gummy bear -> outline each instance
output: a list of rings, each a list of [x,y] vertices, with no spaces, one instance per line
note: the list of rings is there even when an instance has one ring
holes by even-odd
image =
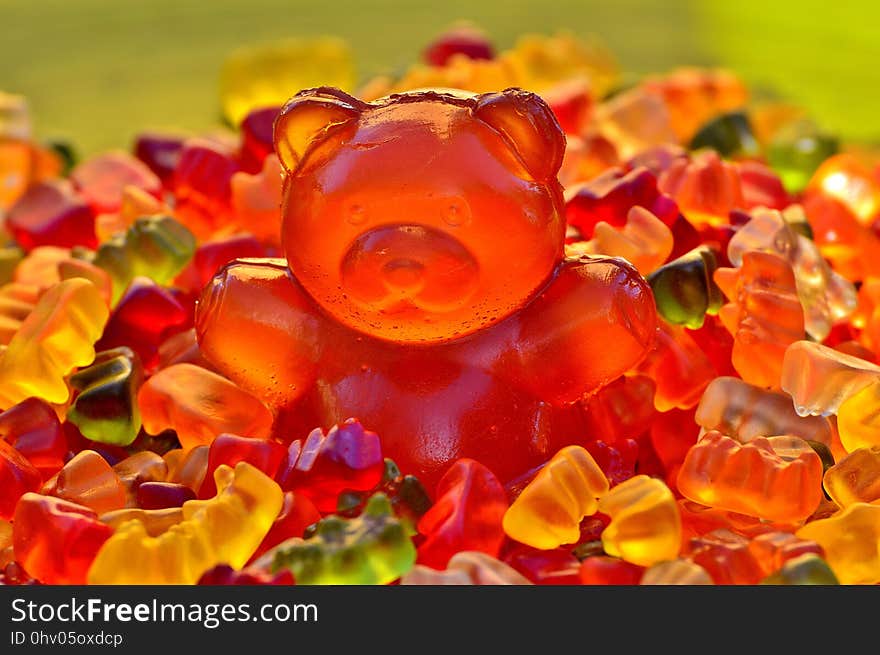
[[[196,326],[202,353],[219,371],[265,402],[277,415],[275,430],[303,431],[357,416],[383,437],[383,452],[432,488],[451,462],[463,456],[479,460],[506,481],[546,460],[550,453],[578,438],[581,420],[573,403],[625,372],[643,357],[654,337],[655,312],[650,290],[635,270],[620,259],[595,258],[563,259],[564,226],[561,188],[556,180],[565,139],[550,109],[537,96],[518,90],[476,96],[428,91],[398,95],[369,104],[330,88],[303,91],[288,103],[275,124],[276,150],[286,170],[283,239],[287,260],[248,260],[228,264],[205,290],[199,303]]]
[[[85,584],[88,570],[100,548],[113,533],[113,528],[99,521],[95,512],[86,507],[64,500],[34,493],[24,495],[18,503],[13,521],[13,543],[16,560],[32,575],[45,584]]]
[[[609,489],[608,480],[589,452],[579,446],[569,446],[557,452],[520,494],[504,515],[504,532],[513,539],[538,549],[552,549],[562,545],[576,542],[580,534],[579,527],[581,520],[597,511],[598,501]]]
[[[685,558],[678,558],[657,563],[646,569],[641,577],[639,585],[710,585],[715,584],[708,572],[698,564]]]
[[[196,243],[193,234],[183,225],[168,216],[138,218],[126,232],[117,234],[99,247],[94,256],[94,264],[108,272],[113,280],[113,304],[117,302],[131,282],[138,276],[147,276],[160,285],[170,282],[183,268],[193,256]]]
[[[255,563],[259,565],[264,559],[273,573],[288,568],[293,572],[298,584],[388,584],[409,571],[415,563],[416,553],[414,545],[403,523],[394,517],[389,500],[381,493],[372,497],[359,517],[347,520],[336,516],[327,517],[318,523],[314,535],[304,540],[295,538],[283,543]]]
[[[281,463],[277,478],[283,489],[303,494],[311,500],[320,511],[331,512],[337,507],[337,499],[342,491],[367,491],[376,486],[382,477],[384,466],[379,437],[376,433],[365,429],[360,422],[354,419],[348,419],[339,425],[334,425],[326,434],[319,428],[312,430],[304,441],[296,440],[290,443],[285,460]]]
[[[775,435],[794,435],[806,440],[830,445],[832,441],[832,428],[827,418],[814,416],[802,417],[797,414],[788,394],[767,390],[747,383],[737,378],[723,376],[713,379],[703,393],[696,411],[695,420],[706,431],[715,430],[744,443],[758,436]]]
[[[527,578],[508,565],[483,552],[477,551],[460,551],[451,557],[444,570],[439,571],[424,565],[417,564],[399,580],[401,585],[529,585],[533,584]]]
[[[47,479],[56,473],[65,463],[68,451],[66,438],[55,410],[43,400],[32,397],[0,413],[0,436],[20,453],[40,472],[43,479]]]
[[[846,354],[824,345],[804,340],[791,343],[784,355],[780,387],[791,396],[797,413],[802,416],[836,414],[845,401],[880,379],[880,366],[854,356]]]
[[[67,414],[67,420],[74,424],[85,437],[93,441],[126,446],[132,443],[140,430],[141,422],[136,399],[143,376],[139,359],[129,348],[121,348],[99,352],[91,365],[76,372],[69,380],[77,394]]]
[[[12,446],[4,440],[0,440],[0,519],[5,520],[12,518],[18,501],[26,492],[35,492],[40,488],[41,478],[40,472],[20,453]]]
[[[141,388],[138,394],[138,405],[146,432],[155,435],[167,429],[174,429],[182,445],[186,448],[209,443],[218,435],[224,432],[259,437],[268,436],[272,423],[272,414],[259,400],[222,376],[191,364],[181,363],[164,369],[152,376]]]
[[[443,476],[437,486],[437,501],[419,520],[417,530],[426,538],[418,548],[417,562],[436,569],[444,569],[452,556],[461,551],[479,551],[494,557],[498,555],[506,532],[502,527],[502,521],[509,506],[504,488],[491,471],[478,462],[464,458],[457,461]]]
[[[751,220],[739,229],[728,244],[728,257],[733,265],[740,266],[745,252],[758,250],[775,253],[783,257],[791,264],[795,278],[798,296],[804,309],[806,332],[818,341],[824,340],[830,333],[832,325],[849,317],[856,308],[857,298],[853,284],[831,269],[812,240],[796,232],[782,212],[761,208],[753,211]]]
[[[823,479],[823,485],[830,498],[843,509],[857,502],[872,503],[880,499],[880,446],[874,446],[869,448],[859,448],[852,451],[845,457],[826,470]]]
[[[97,452],[90,450],[82,450],[69,460],[59,472],[43,486],[43,492],[89,508],[99,514],[123,508],[126,503],[126,488],[117,474],[106,460]]]
[[[838,579],[829,565],[821,556],[811,553],[807,553],[787,561],[781,568],[760,582],[765,585],[839,585]]]
[[[841,584],[877,584],[880,580],[880,505],[856,502],[828,518],[811,521],[797,531],[797,536],[817,542],[824,550],[826,560],[839,580]]]
[[[719,317],[734,337],[732,363],[745,382],[772,389],[779,389],[786,349],[791,344],[804,338],[804,312],[797,294],[796,281],[790,264],[782,257],[774,253],[754,250],[743,253],[742,266],[738,269],[720,268],[715,271],[714,279],[729,300],[720,310]]]
[[[672,251],[673,245],[673,235],[669,228],[659,219],[643,207],[633,206],[627,214],[627,223],[621,228],[616,228],[602,221],[595,225],[592,240],[567,245],[565,250],[567,257],[583,254],[595,254],[622,257],[631,263],[643,275],[648,275],[664,262]]]
[[[184,503],[180,522],[158,535],[150,535],[143,523],[135,518],[119,525],[112,537],[103,544],[88,572],[88,584],[194,584],[205,571],[223,562],[237,569],[243,567],[268,531],[282,506],[282,492],[276,483],[246,462],[239,462],[234,469],[222,464],[215,472],[217,495],[209,500],[192,500]]]
[[[77,367],[90,364],[95,356],[94,345],[103,329],[108,316],[108,310],[97,288],[90,282],[80,277],[59,282],[44,294],[0,357],[0,407],[7,409],[32,395],[54,403],[66,403],[70,394],[64,377]]]
[[[613,488],[599,500],[598,511],[611,517],[611,522],[602,533],[601,538],[605,552],[638,566],[650,566],[661,561],[675,558],[678,554],[681,541],[681,520],[674,496],[667,486],[660,480],[643,475],[637,475]]]
[[[701,246],[652,271],[647,277],[653,291],[659,314],[669,323],[686,326],[691,329],[698,329],[704,324],[706,314],[717,314],[723,302],[722,294],[712,278],[717,267],[717,261],[713,250],[705,246]]]
[[[818,456],[806,442],[795,437],[754,438],[744,445],[718,432],[709,432],[688,452],[678,475],[678,488],[684,496],[698,503],[775,521],[791,521],[804,520],[816,510],[822,498],[821,487],[822,465]],[[774,448],[776,439],[791,439],[782,444],[787,450],[781,452]]]

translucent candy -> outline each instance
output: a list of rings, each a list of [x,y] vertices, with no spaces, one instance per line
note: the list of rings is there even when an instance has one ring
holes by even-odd
[[[717,314],[723,302],[723,298],[713,278],[718,263],[713,250],[705,246],[701,246],[653,271],[647,278],[652,288],[659,313],[667,322],[678,325],[683,325],[691,329],[698,329],[703,325],[706,314]]]
[[[167,464],[162,457],[152,451],[140,451],[116,463],[113,468],[126,490],[126,507],[132,507],[137,506],[137,492],[140,485],[149,482],[158,482],[166,480],[169,472]]]
[[[837,425],[840,441],[846,452],[852,452],[860,448],[880,446],[880,399],[880,376],[874,382],[854,393],[841,403],[837,412]]]
[[[585,254],[601,254],[623,258],[630,262],[645,277],[664,262],[672,251],[673,237],[669,228],[649,211],[639,206],[635,206],[628,211],[626,225],[622,228],[616,228],[605,222],[596,223],[591,241],[579,242],[566,246],[566,256],[574,256]]]
[[[575,543],[579,537],[579,524],[584,517],[596,513],[598,506],[597,499],[602,498],[608,491],[609,486],[606,477],[593,458],[585,449],[579,446],[570,446],[559,450],[520,494],[504,515],[503,525],[504,531],[510,538],[539,549],[552,549],[564,544]]]
[[[90,364],[95,358],[94,344],[98,339],[108,318],[108,310],[97,288],[82,277],[60,282],[44,294],[11,341],[0,359],[0,407],[7,408],[33,395],[53,403],[65,403],[69,397],[69,390],[64,378],[75,368]]]
[[[643,83],[646,89],[661,96],[667,105],[675,132],[681,142],[688,142],[700,127],[713,116],[724,112],[742,108],[747,102],[749,94],[743,82],[731,72],[726,70],[689,67],[681,67],[663,75],[648,77]]]
[[[800,528],[796,534],[801,538],[813,540],[822,546],[826,560],[839,580],[841,584],[877,584],[880,580],[880,505],[857,502],[828,518],[813,521]]]
[[[109,151],[93,157],[77,165],[71,173],[70,178],[74,185],[96,214],[118,211],[121,207],[124,189],[129,186],[138,188],[151,195],[158,198],[162,190],[161,181],[146,165],[127,153],[120,151]]]
[[[812,416],[802,417],[795,412],[791,399],[787,394],[768,390],[749,384],[737,378],[723,376],[715,378],[707,387],[696,410],[695,421],[706,431],[716,430],[743,443],[759,436],[788,434],[827,445],[832,443],[832,430],[828,418]]]
[[[263,45],[237,49],[224,60],[220,78],[220,92],[223,115],[230,125],[237,127],[249,112],[257,108],[281,104],[289,98],[292,91],[322,85],[350,89],[355,83],[355,74],[350,49],[344,41],[334,38],[325,37],[310,39],[289,39]]]
[[[817,343],[806,341],[795,341],[786,350],[782,369],[781,386],[792,398],[796,410],[800,416],[836,414],[843,402],[874,382],[880,380],[880,366]]]
[[[241,462],[233,468],[220,466],[215,473],[218,494],[213,499],[187,501],[182,508],[182,520],[159,535],[150,535],[140,520],[134,519],[121,524],[110,539],[101,548],[88,572],[88,584],[194,584],[206,570],[225,562],[237,570],[244,566],[271,526],[282,506],[282,492],[275,482],[247,463]]]
[[[820,556],[815,554],[805,554],[788,561],[777,571],[762,580],[760,584],[771,585],[836,585],[840,583],[828,563]]]
[[[827,470],[824,475],[823,484],[826,491],[833,501],[843,508],[859,502],[872,503],[880,499],[880,446],[874,446],[855,449]]]
[[[425,538],[418,548],[417,562],[438,569],[444,569],[452,556],[461,551],[479,551],[495,557],[499,554],[505,535],[502,523],[508,509],[507,494],[499,481],[490,470],[475,460],[461,458],[443,476],[437,486],[435,503],[419,520],[417,529]]]
[[[709,506],[780,522],[804,520],[814,512],[822,499],[822,465],[818,456],[807,443],[794,437],[788,438],[784,446],[789,452],[776,453],[772,440],[757,436],[744,445],[717,432],[709,432],[689,450],[678,475],[678,489],[684,496],[698,503]]]
[[[235,172],[231,179],[232,204],[235,224],[262,240],[272,243],[279,243],[281,231],[281,213],[283,170],[277,155],[271,154],[266,157],[261,171],[253,175],[243,171]]]
[[[172,218],[165,216],[140,218],[124,233],[117,234],[99,247],[94,256],[94,264],[108,271],[113,281],[113,303],[115,304],[133,279],[138,276],[150,277],[156,284],[162,285],[168,283],[183,269],[194,253],[196,244],[195,239],[190,231]]]
[[[837,153],[839,145],[836,137],[819,131],[815,126],[806,121],[795,121],[777,132],[767,150],[767,158],[772,167],[779,173],[786,188],[791,192],[799,192],[804,189],[815,172],[824,161]]]
[[[126,446],[133,442],[141,427],[140,413],[137,404],[137,393],[143,379],[139,358],[128,348],[119,348],[98,353],[94,361],[89,367],[81,369],[70,377],[70,385],[77,393],[66,418],[77,427],[82,435],[93,441]]]
[[[703,148],[712,148],[725,158],[754,157],[760,155],[760,148],[748,117],[743,110],[719,114],[704,124],[691,139],[689,146],[693,151]]]
[[[0,413],[0,435],[40,471],[43,479],[47,479],[59,471],[67,459],[68,452],[67,441],[57,414],[51,405],[40,399],[32,397]]]
[[[705,388],[715,376],[716,372],[710,361],[684,328],[660,321],[657,330],[657,334],[653,348],[636,368],[641,373],[645,374],[655,382],[654,407],[661,413],[674,408],[687,409],[697,404]]]
[[[256,563],[266,562],[274,573],[286,567],[292,571],[298,584],[388,584],[408,572],[415,563],[416,551],[404,524],[394,516],[389,500],[381,493],[372,497],[359,517],[347,520],[332,515],[319,522],[314,535],[307,539],[291,539],[267,554]]]
[[[715,584],[706,570],[697,564],[685,558],[679,558],[672,560],[656,563],[645,570],[639,584],[644,585],[710,585]]]
[[[123,508],[126,503],[126,488],[115,471],[101,455],[91,450],[82,450],[66,463],[55,477],[46,482],[43,492],[89,508],[99,514]]]
[[[785,259],[773,253],[749,250],[743,256],[742,266],[738,269],[718,268],[713,278],[730,301],[721,308],[718,316],[734,337],[732,363],[745,382],[772,389],[779,389],[784,357],[789,344],[804,338],[804,312],[797,294],[796,281],[791,267]]]
[[[857,218],[862,224],[869,225],[875,220],[880,212],[880,183],[872,174],[870,167],[858,157],[844,152],[829,158],[816,170],[808,185],[807,194],[820,193],[843,203]]]
[[[40,295],[40,289],[31,285],[12,282],[0,287],[0,343],[6,346],[20,329],[23,322],[33,310]]]
[[[675,138],[669,114],[663,101],[655,95],[647,92],[642,87],[635,87],[615,95],[596,107],[595,120],[598,130],[614,144],[621,157],[625,159],[652,147],[674,142]]]
[[[615,487],[599,500],[598,511],[611,517],[611,522],[602,533],[601,539],[605,552],[639,566],[648,566],[677,557],[681,541],[681,520],[673,494],[662,481],[639,474]]]
[[[846,319],[855,311],[857,300],[856,291],[852,283],[833,271],[824,259],[813,241],[795,231],[790,221],[777,211],[761,208],[753,211],[751,220],[737,231],[729,242],[728,257],[735,266],[741,265],[744,252],[755,250],[772,252],[783,257],[791,264],[796,281],[798,296],[804,309],[806,331],[818,341],[825,339],[830,332],[832,324]]]
[[[722,225],[727,223],[728,214],[735,209],[744,209],[745,205],[740,178],[737,171],[733,165],[720,159],[717,153],[711,150],[706,150],[694,154],[690,160],[680,159],[673,161],[669,168],[662,173],[659,179],[659,189],[674,199],[688,220],[697,225]]]
[[[49,180],[31,186],[9,209],[6,219],[6,227],[12,234],[19,245],[28,252],[38,246],[49,245],[63,247],[83,246],[94,247],[96,242],[93,212],[83,199],[74,191],[68,180]]]
[[[150,434],[158,434],[167,429],[175,429],[182,445],[186,448],[209,443],[218,435],[225,432],[256,437],[268,437],[273,419],[271,413],[261,402],[226,379],[210,371],[190,364],[182,363],[164,369],[153,376],[142,386],[138,395],[138,404],[142,416],[144,429]]]
[[[418,564],[400,579],[400,585],[532,585],[530,581],[510,566],[485,553],[477,551],[461,551],[452,556],[445,569],[440,571]]]
[[[41,482],[41,476],[39,471],[19,452],[5,440],[0,440],[0,519],[7,520],[12,518],[17,503],[24,494],[39,490]]]
[[[45,584],[85,584],[88,570],[100,548],[113,532],[112,528],[99,521],[95,512],[88,508],[65,500],[29,492],[23,496],[17,505],[13,522],[13,543],[15,558],[29,573]]]
[[[342,491],[367,491],[379,484],[383,475],[384,465],[379,436],[374,432],[365,429],[361,423],[354,419],[349,419],[325,432],[319,428],[312,430],[304,441],[296,440],[290,443],[285,460],[281,463],[277,478],[284,491],[290,490],[307,497],[323,512],[332,512],[337,506],[337,499]]]

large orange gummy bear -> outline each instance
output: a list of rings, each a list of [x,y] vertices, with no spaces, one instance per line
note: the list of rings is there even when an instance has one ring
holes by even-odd
[[[634,366],[652,345],[656,317],[651,289],[634,268],[619,258],[564,258],[563,198],[557,177],[566,139],[550,109],[538,96],[516,89],[479,95],[427,90],[390,96],[368,104],[330,87],[300,92],[284,107],[275,124],[275,148],[285,169],[283,243],[287,259],[243,259],[226,264],[204,291],[198,306],[197,329],[202,354],[222,373],[264,401],[275,412],[274,434],[289,440],[354,416],[381,436],[383,452],[431,488],[454,459],[475,458],[506,481],[547,460],[559,447],[586,439],[579,400]]]

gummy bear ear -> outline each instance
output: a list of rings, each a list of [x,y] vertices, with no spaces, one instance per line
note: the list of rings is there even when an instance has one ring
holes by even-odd
[[[538,95],[516,88],[510,88],[500,93],[489,93],[478,96],[474,114],[502,135],[530,173],[538,180],[545,181],[556,175],[561,165],[565,149],[565,135],[550,107]]]
[[[328,87],[320,87],[301,91],[294,96],[282,109],[274,123],[274,139],[275,149],[284,168],[289,172],[296,168],[311,145],[327,136],[332,129],[357,118],[368,105],[336,88]]]

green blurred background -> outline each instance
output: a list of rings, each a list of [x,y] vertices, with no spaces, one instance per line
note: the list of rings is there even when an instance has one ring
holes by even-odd
[[[84,154],[111,147],[127,147],[136,132],[146,128],[197,131],[214,127],[219,120],[218,79],[223,60],[234,48],[288,37],[326,35],[340,36],[351,44],[361,78],[379,72],[400,70],[415,60],[432,37],[457,19],[468,19],[486,30],[499,50],[512,45],[518,35],[528,32],[550,34],[563,27],[580,36],[597,35],[615,54],[623,69],[635,73],[662,71],[679,64],[724,65],[741,74],[750,84],[806,106],[821,125],[849,139],[880,142],[880,1],[853,0],[836,3],[814,0],[727,1],[669,0],[446,0],[442,2],[409,2],[386,0],[328,0],[321,2],[294,0],[154,0],[147,2],[108,0],[0,0],[0,89],[28,96],[38,137],[67,138]]]

